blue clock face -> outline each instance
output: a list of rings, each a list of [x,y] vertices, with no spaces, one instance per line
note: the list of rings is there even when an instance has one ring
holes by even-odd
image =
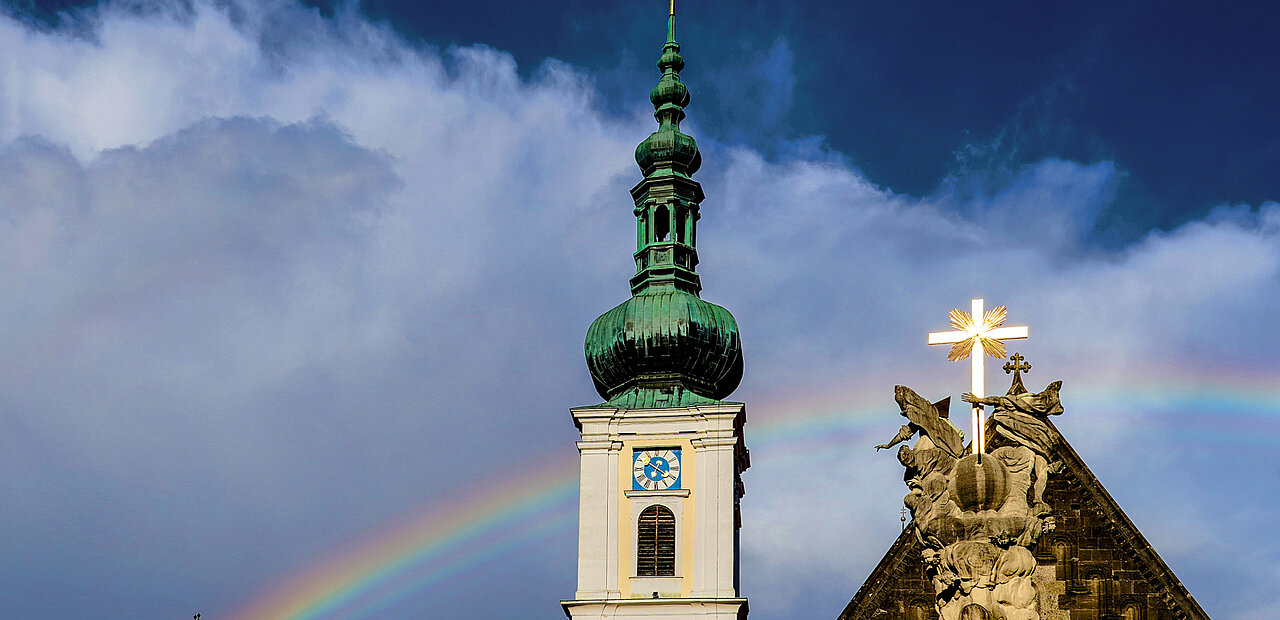
[[[676,448],[635,449],[633,460],[633,490],[664,490],[680,488],[680,449]]]

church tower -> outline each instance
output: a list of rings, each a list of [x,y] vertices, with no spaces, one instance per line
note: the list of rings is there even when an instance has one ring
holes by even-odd
[[[725,400],[740,383],[743,365],[737,322],[728,310],[701,299],[696,240],[703,190],[691,177],[702,163],[695,139],[679,131],[690,96],[678,73],[685,66],[674,35],[674,9],[668,20],[668,36],[657,64],[663,74],[650,94],[659,128],[638,145],[634,155],[644,177],[631,191],[637,228],[636,273],[630,280],[631,298],[596,318],[586,334],[586,361],[603,404],[570,409],[580,433],[580,500],[577,587],[574,599],[561,604],[572,619],[695,618],[745,620],[748,602],[738,592],[741,474],[750,464],[743,438],[745,406]]]

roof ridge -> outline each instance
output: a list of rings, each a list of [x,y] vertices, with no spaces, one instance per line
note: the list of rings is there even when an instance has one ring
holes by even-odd
[[[1145,576],[1148,580],[1156,579],[1164,589],[1166,599],[1175,598],[1170,601],[1184,618],[1210,618],[1207,614],[1129,517],[1051,420],[1046,419],[1048,426],[1058,438],[1058,455],[1080,484],[1106,513],[1104,517],[1115,527],[1118,540],[1125,545],[1150,568],[1158,569]],[[1168,592],[1173,592],[1174,596],[1170,597]]]

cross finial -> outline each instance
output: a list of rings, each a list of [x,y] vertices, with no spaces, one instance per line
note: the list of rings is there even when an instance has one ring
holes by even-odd
[[[1018,378],[1019,373],[1024,373],[1033,367],[1028,363],[1023,364],[1024,356],[1016,351],[1014,355],[1009,356],[1010,361],[1006,361],[1005,366],[1005,374],[1014,373],[1014,379]]]
[[[1008,313],[1004,306],[998,306],[988,312],[984,312],[984,299],[972,299],[970,313],[954,308],[950,313],[950,322],[955,331],[928,333],[928,344],[953,344],[948,361],[960,361],[966,358],[972,358],[972,394],[980,398],[985,396],[983,359],[986,354],[1002,359],[1006,351],[1003,340],[1027,338],[1029,334],[1027,326],[1002,327]],[[983,408],[981,404],[974,404],[972,417],[973,429],[973,453],[979,454],[985,441],[984,427],[981,423]]]
[[[669,15],[674,15],[674,4],[675,0],[670,0],[670,10]]]
[[[1018,380],[1021,374],[1033,368],[1029,363],[1024,363],[1024,356],[1015,351],[1013,355],[1008,356],[1010,361],[1006,361],[1005,366],[1005,374],[1014,373],[1014,380]]]
[[[1022,381],[1021,373],[1030,371],[1032,367],[1029,363],[1024,363],[1024,357],[1019,353],[1015,352],[1009,359],[1012,361],[1005,363],[1002,367],[1006,374],[1013,373],[1013,378],[1008,393],[1009,395],[1020,394],[1027,391]]]
[[[901,514],[900,521],[901,521],[903,530],[905,530],[905,527],[907,519],[906,514],[907,514],[907,510],[904,506],[901,510]]]

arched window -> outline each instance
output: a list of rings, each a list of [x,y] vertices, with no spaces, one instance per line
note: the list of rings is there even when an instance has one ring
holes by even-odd
[[[936,616],[933,614],[934,606],[924,602],[916,601],[910,609],[910,620],[929,620]]]
[[[666,242],[670,231],[670,213],[665,206],[659,206],[655,212],[653,217],[654,233],[654,242]]]
[[[675,518],[670,509],[661,505],[651,505],[639,515],[637,537],[637,576],[675,576]]]
[[[1071,555],[1069,546],[1067,543],[1059,541],[1053,545],[1053,549],[1056,562],[1056,575],[1059,580],[1066,581],[1072,581],[1075,577],[1071,569],[1070,562]]]

